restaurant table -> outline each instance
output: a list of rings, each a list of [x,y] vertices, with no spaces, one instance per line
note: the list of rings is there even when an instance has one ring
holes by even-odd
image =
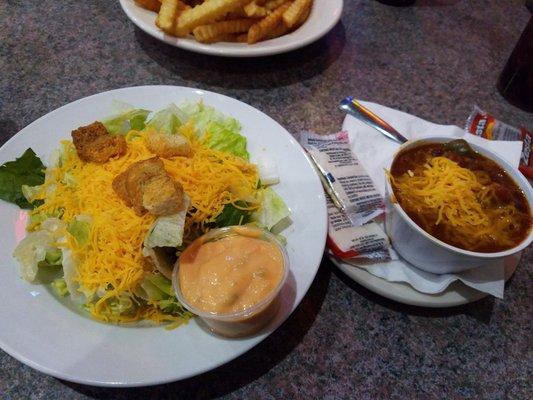
[[[530,16],[522,1],[425,0],[404,8],[388,6],[373,0],[346,0],[342,20],[324,38],[302,49],[282,55],[253,59],[219,58],[191,53],[161,43],[136,28],[125,16],[117,1],[3,0],[0,5],[0,144],[42,115],[77,99],[106,90],[137,85],[178,85],[211,90],[242,100],[272,117],[294,134],[304,129],[322,133],[338,131],[345,115],[336,108],[340,100],[348,95],[386,105],[438,123],[462,126],[475,103],[511,125],[533,127],[533,116],[508,104],[496,90],[496,80]],[[210,372],[183,381],[152,387],[129,389],[99,388],[70,383],[39,373],[0,351],[0,399],[66,399],[193,398],[272,399],[276,398],[439,399],[485,398],[490,399],[524,399],[533,397],[532,292],[531,246],[524,254],[514,276],[508,282],[503,301],[489,297],[471,304],[447,309],[430,309],[403,305],[375,295],[342,274],[327,258],[323,259],[315,281],[297,309],[284,324],[259,345],[237,359]]]

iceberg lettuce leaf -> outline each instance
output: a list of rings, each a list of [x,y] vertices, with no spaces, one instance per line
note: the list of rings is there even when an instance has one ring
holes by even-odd
[[[90,218],[85,218],[82,216],[78,216],[69,223],[67,227],[67,231],[75,238],[78,244],[82,246],[86,244],[89,238],[90,230],[91,227]]]
[[[63,264],[64,279],[71,299],[77,304],[85,304],[90,294],[88,293],[83,293],[79,284],[76,280],[78,276],[78,261],[70,249],[63,249]]]
[[[127,133],[131,130],[141,130],[145,128],[145,122],[151,111],[143,109],[134,109],[133,107],[126,104],[119,104],[114,107],[120,110],[117,114],[101,121],[104,125],[109,133],[113,135],[123,135]]]
[[[40,263],[39,262],[39,267],[44,266],[58,266],[62,265],[62,253],[61,249],[54,248],[46,252],[44,261]]]
[[[252,220],[271,231],[276,229],[274,228],[283,221],[289,221],[290,211],[281,197],[270,187],[266,187],[261,190],[262,201],[260,209],[252,214]]]
[[[247,160],[249,159],[249,155],[246,149],[247,143],[246,138],[240,134],[241,128],[240,123],[235,119],[223,114],[212,107],[204,105],[201,101],[197,103],[184,103],[179,107],[184,116],[183,123],[191,121],[195,128],[197,136],[201,138],[206,137],[206,144],[211,148],[236,155]]]
[[[65,297],[69,294],[67,286],[65,281],[64,278],[56,278],[51,284],[52,289],[53,289],[57,296],[61,297]]]
[[[57,263],[62,257],[62,253],[60,249],[56,247],[58,243],[65,241],[65,223],[57,218],[49,218],[41,224],[41,229],[30,233],[18,244],[13,253],[13,255],[19,262],[21,266],[21,274],[24,279],[30,282],[35,281],[39,266],[54,265],[58,265]]]
[[[186,215],[190,204],[190,200],[186,195],[184,198],[184,209],[178,213],[166,216],[162,216],[157,218],[149,229],[144,241],[144,246],[151,248],[160,247],[177,247],[181,246],[183,237]]]
[[[245,137],[240,134],[240,127],[237,122],[237,125],[230,121],[222,122],[212,122],[207,126],[206,135],[207,133],[206,143],[208,147],[224,152],[230,153],[247,160],[249,159],[249,154],[247,150],[247,141]]]
[[[141,297],[148,301],[163,311],[163,313],[171,315],[192,316],[188,311],[184,309],[175,296],[172,288],[172,284],[170,280],[161,275],[148,275],[140,285],[143,290]]]
[[[176,105],[172,103],[166,108],[162,110],[155,113],[146,124],[146,129],[153,129],[160,133],[167,134],[176,134],[178,129],[187,118],[186,114],[181,111]]]

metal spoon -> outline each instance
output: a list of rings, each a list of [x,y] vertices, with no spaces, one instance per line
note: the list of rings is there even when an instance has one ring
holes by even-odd
[[[350,96],[341,101],[340,108],[349,114],[377,130],[385,136],[401,144],[406,142],[408,139],[401,134],[385,121],[359,103],[359,102]]]

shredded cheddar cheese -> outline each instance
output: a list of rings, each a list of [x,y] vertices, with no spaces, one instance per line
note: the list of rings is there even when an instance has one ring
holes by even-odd
[[[405,177],[394,179],[395,187],[403,193],[409,193],[410,197],[415,197],[429,208],[438,209],[438,217],[435,224],[439,225],[445,217],[452,226],[487,225],[489,220],[477,199],[477,194],[484,189],[478,181],[474,173],[468,169],[460,167],[457,163],[445,157],[434,157],[425,164],[422,173],[416,176],[412,173]]]
[[[469,248],[473,248],[481,243],[496,241],[504,244],[511,243],[508,236],[504,234],[509,228],[516,216],[515,208],[511,205],[506,205],[495,208],[489,206],[494,200],[494,186],[480,175],[479,171],[474,172],[443,156],[432,158],[414,172],[410,171],[400,176],[394,177],[389,173],[390,179],[403,207],[408,210],[413,210],[418,217],[432,222],[436,229],[453,230],[453,235]]]
[[[55,215],[60,211],[62,219],[68,223],[80,215],[88,215],[91,219],[89,238],[86,244],[80,244],[71,236],[64,246],[71,249],[78,266],[76,280],[82,293],[87,297],[86,309],[97,319],[114,322],[125,322],[149,319],[159,323],[163,322],[182,323],[184,318],[165,314],[153,304],[145,304],[141,307],[132,307],[136,311],[126,315],[113,312],[113,307],[122,306],[126,309],[139,300],[134,294],[147,275],[154,272],[154,267],[142,256],[141,249],[144,238],[155,217],[149,213],[139,216],[119,198],[112,188],[112,180],[131,164],[155,156],[146,147],[143,133],[132,131],[126,136],[127,150],[125,155],[102,164],[88,163],[80,160],[71,141],[63,141],[64,151],[60,166],[48,169],[45,183],[37,197],[45,200],[44,204],[32,211],[34,215],[40,214]],[[205,147],[204,141],[196,139],[191,126],[181,126],[181,132],[191,141],[192,153],[190,157],[177,157],[163,159],[166,171],[183,185],[185,193],[192,199],[186,220],[185,242],[190,241],[196,236],[208,229],[207,224],[214,221],[226,204],[237,202],[241,199],[252,198],[258,184],[258,173],[255,166],[238,157]]]

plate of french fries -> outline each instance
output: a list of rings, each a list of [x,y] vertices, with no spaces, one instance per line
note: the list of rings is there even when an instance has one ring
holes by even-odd
[[[252,57],[278,54],[290,51],[304,46],[319,39],[335,26],[342,14],[343,0],[119,0],[122,8],[135,25],[148,34],[162,41],[180,48],[200,53],[233,57]]]

